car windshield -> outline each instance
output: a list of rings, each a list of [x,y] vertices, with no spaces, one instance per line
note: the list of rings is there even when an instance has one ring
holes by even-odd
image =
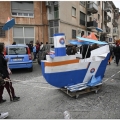
[[[14,47],[9,47],[9,55],[22,55],[27,54],[27,48],[22,46],[16,47],[18,46]],[[7,55],[8,53],[8,46],[7,48]]]

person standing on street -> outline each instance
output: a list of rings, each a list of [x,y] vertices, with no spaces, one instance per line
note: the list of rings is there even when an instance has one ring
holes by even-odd
[[[37,56],[40,49],[40,44],[36,42],[36,56]]]
[[[49,42],[46,42],[45,49],[46,52],[50,52],[50,44],[47,43]]]
[[[31,55],[33,51],[33,42],[31,40],[30,43],[29,42],[28,46],[30,50]]]
[[[40,50],[41,51],[43,51],[44,46],[42,42],[41,41]]]
[[[120,58],[120,47],[118,43],[117,43],[116,47],[114,49],[114,53],[116,60],[115,58],[116,62],[117,66],[118,66]]]
[[[12,81],[10,79],[8,71],[7,61],[4,56],[4,49],[5,51],[4,43],[0,43],[0,71],[1,77],[5,80],[5,84],[0,86],[0,103],[2,103],[6,101],[7,100],[5,100],[2,98],[4,87],[6,88],[8,93],[10,97],[10,101],[14,101],[14,102],[19,100],[20,98],[21,97],[16,97],[15,94],[14,89],[12,85]]]
[[[33,61],[37,60],[36,59],[36,43],[33,47],[33,53],[34,57]]]

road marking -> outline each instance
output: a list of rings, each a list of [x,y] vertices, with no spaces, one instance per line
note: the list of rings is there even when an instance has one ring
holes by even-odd
[[[120,71],[119,71],[116,73],[120,73]]]
[[[109,80],[109,78],[104,81],[102,82],[105,82]]]
[[[114,74],[110,77],[103,81],[104,82],[108,81],[109,79],[113,77],[117,74],[120,73],[120,71],[119,71],[115,74]],[[115,79],[110,80],[113,81]]]
[[[111,76],[112,77],[116,76],[115,75],[115,74]]]
[[[42,76],[38,76],[40,77],[36,77],[28,80],[23,81],[21,80],[14,80],[14,79],[11,81],[20,82],[25,85],[29,85],[25,83],[34,83],[34,80],[43,78],[44,80],[44,77]],[[61,88],[56,88],[44,87],[36,86],[32,86],[36,88],[47,89],[54,89],[52,90],[56,89],[60,89]],[[110,77],[104,80],[103,83],[107,82],[109,79],[113,77],[117,74],[120,73],[120,71],[119,71],[117,72],[116,73],[116,74],[114,74]],[[35,83],[39,83],[48,84],[47,82],[40,82],[36,81]],[[112,82],[114,79],[111,79]]]
[[[43,88],[48,89],[59,89],[61,88],[56,88],[44,87],[36,86],[32,86],[36,88],[40,88],[45,89]]]
[[[12,81],[14,81],[18,82],[16,81],[21,82],[26,82],[24,81],[28,82],[29,80],[29,82],[34,80],[37,79],[45,78],[42,76],[38,76],[40,77],[36,77],[28,80],[23,81],[21,80],[12,79]]]
[[[114,79],[111,79],[112,82]]]

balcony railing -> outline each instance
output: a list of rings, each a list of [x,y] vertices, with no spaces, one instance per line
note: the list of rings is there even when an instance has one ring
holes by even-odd
[[[98,27],[98,23],[95,21],[90,21],[88,22],[87,23],[87,28],[93,28]]]
[[[109,34],[111,30],[107,25],[106,28],[106,33]]]
[[[114,19],[112,21],[113,27],[117,27],[118,25],[117,21]]]
[[[118,36],[118,30],[115,26],[115,28],[113,28],[113,36]]]
[[[103,28],[103,33],[101,34],[109,34],[111,30],[108,26],[105,26],[104,30]]]
[[[88,3],[87,4],[87,9],[88,13],[90,13],[94,14],[98,12],[98,5],[96,3],[92,2]]]
[[[104,17],[104,21],[107,22],[111,22],[111,17],[107,15],[105,16]]]
[[[109,12],[111,12],[111,8],[112,9],[109,3],[105,2],[104,3],[104,11]]]
[[[119,18],[119,8],[117,8],[116,10],[115,8],[114,14],[114,18],[117,19]]]

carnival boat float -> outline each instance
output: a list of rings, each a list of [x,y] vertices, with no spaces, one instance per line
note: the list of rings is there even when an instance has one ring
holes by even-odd
[[[72,44],[78,44],[78,45],[82,44],[87,44],[88,46],[95,43],[100,45],[101,47],[91,51],[91,55],[90,58],[80,59],[82,58],[77,58],[76,55],[66,55],[65,38],[65,34],[63,33],[57,33],[59,34],[54,34],[54,41],[55,53],[50,55],[46,55],[46,60],[43,60],[41,61],[42,73],[45,79],[50,85],[60,88],[66,88],[73,92],[85,87],[94,86],[98,84],[102,83],[102,79],[103,79],[106,68],[110,54],[109,47],[108,43],[97,40],[93,32],[87,38],[76,36],[77,40],[74,40],[68,41]]]

